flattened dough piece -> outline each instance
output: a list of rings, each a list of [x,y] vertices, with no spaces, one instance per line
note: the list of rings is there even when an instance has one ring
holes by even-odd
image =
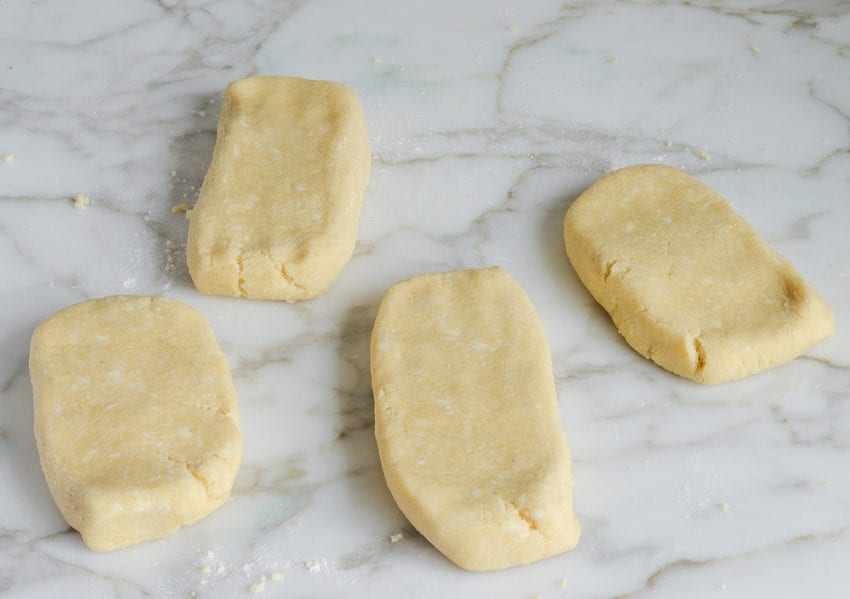
[[[678,169],[661,165],[637,165],[604,176],[582,194],[569,209],[564,222],[564,236],[567,254],[581,281],[611,317],[621,334],[636,351],[677,375],[704,383],[719,383],[751,375],[793,359],[834,332],[833,313],[814,289],[745,222],[718,193]]]
[[[240,463],[242,448],[235,391],[227,364],[208,323],[197,311],[177,301],[162,297],[114,296],[71,305],[42,322],[33,334],[29,364],[33,388],[36,439],[45,477],[60,512],[91,549],[103,552],[164,536],[211,513],[227,499]]]
[[[358,98],[351,90],[337,83],[285,77],[252,77],[232,82],[225,91],[213,157],[190,220],[187,263],[195,286],[201,293],[260,299],[299,300],[317,297],[326,291],[349,261],[356,239],[364,189],[369,179],[371,160],[364,114]]]
[[[383,299],[371,338],[371,363],[377,444],[388,487],[404,515],[437,549],[458,565],[469,570],[494,570],[527,563],[571,549],[578,543],[580,528],[573,511],[571,461],[559,418],[550,354],[542,326],[532,305],[517,281],[500,267],[417,276],[392,286]]]

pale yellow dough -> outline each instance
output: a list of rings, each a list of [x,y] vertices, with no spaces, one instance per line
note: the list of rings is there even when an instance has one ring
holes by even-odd
[[[228,366],[208,323],[197,311],[177,301],[161,297],[115,296],[88,301],[68,307],[42,322],[33,334],[29,363],[33,389],[35,434],[46,481],[61,513],[92,550],[105,551],[164,536],[211,513],[228,498],[241,459],[242,445],[238,425],[238,405]]]
[[[406,518],[440,551],[459,566],[471,570],[494,570],[527,563],[571,549],[578,543],[580,528],[573,509],[570,453],[561,428],[548,344],[535,310],[519,284],[505,270],[495,267],[413,277],[392,287],[383,298],[371,338],[371,365],[375,407],[375,430],[382,466],[389,489]]]
[[[567,254],[581,281],[612,318],[619,331],[636,351],[677,375],[703,383],[719,383],[751,375],[793,359],[834,332],[834,319],[829,307],[788,261],[776,253],[715,191],[677,169],[661,165],[640,165],[622,169],[603,177],[581,195],[569,209],[564,222],[564,236]]]
[[[326,291],[349,261],[356,241],[363,194],[369,178],[371,159],[364,115],[359,100],[351,90],[337,83],[285,77],[252,77],[233,82],[226,88],[212,161],[191,216],[188,241],[188,265],[195,287],[202,293],[259,299],[301,300],[317,297]]]

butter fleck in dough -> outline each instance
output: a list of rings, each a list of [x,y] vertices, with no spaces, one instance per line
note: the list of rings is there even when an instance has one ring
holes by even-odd
[[[459,566],[471,570],[495,570],[530,562],[571,549],[578,543],[580,528],[573,511],[571,461],[560,423],[550,355],[543,328],[530,301],[516,280],[500,267],[417,276],[392,286],[381,302],[371,339],[371,365],[375,407],[375,432],[384,474],[390,491],[407,519],[440,551]]]
[[[113,296],[72,305],[42,322],[33,335],[29,362],[33,388],[35,434],[44,474],[56,504],[69,524],[80,532],[85,543],[93,550],[106,551],[165,536],[210,514],[228,498],[240,462],[242,449],[236,395],[226,361],[207,322],[197,311],[177,301],[163,297]]]
[[[703,383],[718,383],[745,377],[789,361],[835,332],[832,312],[813,287],[712,189],[679,170],[665,165],[639,165],[618,170],[600,179],[580,196],[569,209],[564,222],[564,236],[567,254],[581,281],[611,317],[621,334],[636,351],[677,375]]]
[[[371,160],[364,113],[354,92],[337,83],[286,77],[252,77],[232,82],[225,91],[214,153],[190,221],[187,254],[189,270],[196,288],[202,293],[261,299],[296,300],[315,298],[326,291],[348,262],[355,245],[364,189],[369,179]]]

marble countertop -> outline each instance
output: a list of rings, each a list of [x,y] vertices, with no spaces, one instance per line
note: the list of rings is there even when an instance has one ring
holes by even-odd
[[[0,595],[11,597],[571,597],[845,597],[850,584],[850,234],[850,7],[846,2],[694,0],[685,4],[660,1],[349,2],[252,0],[0,1],[0,163]],[[408,525],[384,485],[374,439],[367,345],[377,304],[390,284],[414,274],[495,264],[518,277],[538,310],[551,344],[562,422],[574,459],[576,509],[584,534],[576,550],[531,565],[493,573],[470,573],[453,566]],[[212,516],[165,539],[106,554],[89,552],[59,515],[41,474],[32,431],[32,393],[27,366],[29,339],[37,322],[72,302],[118,293],[169,295],[196,307],[210,320],[231,366],[241,404],[245,454],[231,500]],[[715,188],[817,287],[836,313],[837,334],[790,364],[736,383],[702,387],[667,373],[632,352],[577,279],[564,253],[561,231],[566,208],[594,179],[615,168],[648,161],[678,166]],[[332,290],[316,301],[292,304],[202,296],[194,291],[185,266],[187,219],[171,207],[194,201],[211,155],[223,89],[227,82],[250,74],[284,74],[341,81],[357,91],[366,109],[374,158],[354,257]],[[72,196],[89,196],[88,209],[75,209]]]

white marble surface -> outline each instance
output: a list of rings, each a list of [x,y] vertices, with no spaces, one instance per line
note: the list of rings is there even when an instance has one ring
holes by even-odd
[[[846,597],[850,586],[850,265],[850,8],[846,2],[773,0],[665,2],[486,2],[171,1],[0,0],[0,154],[13,154],[0,168],[0,594],[9,597],[235,597],[252,595],[290,597]],[[574,455],[576,508],[584,529],[580,545],[570,553],[506,572],[475,574],[453,567],[407,524],[384,485],[373,438],[367,342],[377,304],[388,285],[414,273],[499,264],[518,277],[537,307],[550,339],[564,428]],[[115,293],[165,294],[187,302],[208,316],[233,369],[243,414],[244,462],[231,500],[216,514],[168,538],[106,555],[89,552],[62,520],[43,482],[32,433],[31,388],[26,364],[30,334],[40,320],[69,303]],[[837,314],[837,335],[791,364],[740,382],[707,388],[669,375],[630,350],[578,281],[564,254],[560,229],[567,206],[586,186],[610,168],[657,161],[681,167],[717,189],[822,292]],[[170,207],[194,200],[211,154],[222,88],[230,80],[258,72],[339,80],[359,92],[367,113],[375,162],[353,260],[326,297],[299,305],[200,296],[193,289],[184,263],[187,220]],[[92,198],[88,210],[75,210],[70,198],[79,193]]]

